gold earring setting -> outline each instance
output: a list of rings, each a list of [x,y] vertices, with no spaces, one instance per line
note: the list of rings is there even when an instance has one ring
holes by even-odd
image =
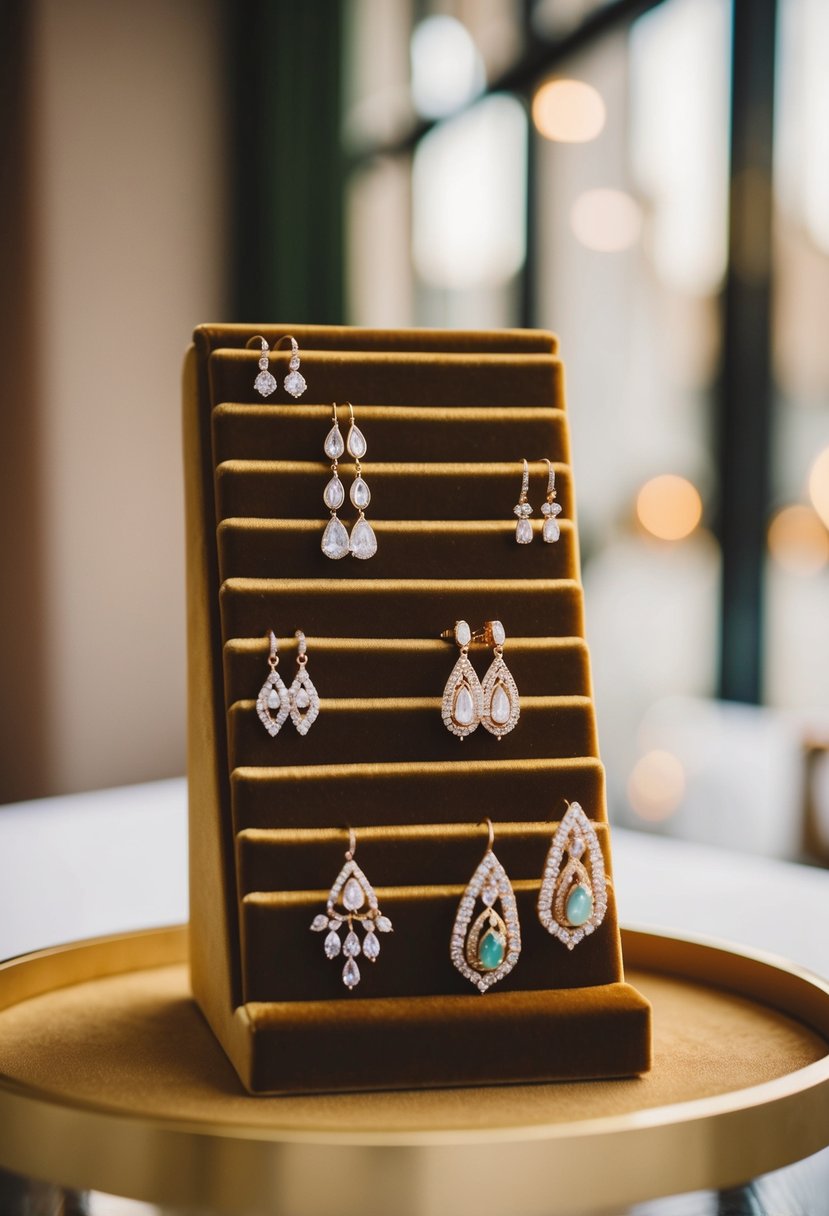
[[[601,847],[594,827],[579,804],[571,803],[568,807],[553,838],[545,864],[537,907],[539,920],[543,927],[571,950],[601,925],[607,910],[608,896],[606,875]]]
[[[487,819],[489,837],[486,851],[464,892],[459,905],[450,941],[450,957],[457,970],[483,993],[511,972],[518,960],[521,950],[521,939],[515,895],[505,870],[493,852],[494,832],[491,820]],[[475,910],[479,900],[483,910],[475,917]]]

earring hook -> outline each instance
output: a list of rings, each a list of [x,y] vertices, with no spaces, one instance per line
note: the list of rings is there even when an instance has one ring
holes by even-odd
[[[494,827],[491,818],[487,817],[480,821],[478,826],[486,825],[488,829],[488,840],[487,851],[491,850],[494,843]]]
[[[356,850],[356,834],[353,827],[349,826],[348,830],[349,834],[349,846],[345,856],[346,860],[349,861],[353,860]]]

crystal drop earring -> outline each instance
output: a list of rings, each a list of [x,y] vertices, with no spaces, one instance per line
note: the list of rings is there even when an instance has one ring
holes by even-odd
[[[514,506],[514,514],[518,517],[515,532],[515,539],[518,544],[530,544],[533,539],[533,532],[530,517],[533,509],[527,500],[529,481],[529,474],[528,461],[523,459],[522,484],[518,503]]]
[[[338,472],[338,462],[346,448],[338,424],[336,402],[332,406],[333,424],[324,441],[324,453],[331,462],[331,477],[325,487],[323,494],[324,503],[331,513],[330,519],[324,530],[321,542],[322,552],[331,560],[339,560],[349,553],[349,539],[347,530],[336,514],[346,498],[344,488]]]
[[[302,736],[306,735],[320,713],[320,699],[317,691],[307,672],[307,644],[305,636],[301,630],[297,630],[295,635],[298,645],[296,675],[288,691],[291,719],[298,733]]]
[[[284,335],[274,346],[275,352],[287,340],[291,345],[291,352],[289,360],[289,370],[283,382],[285,390],[294,398],[298,398],[306,391],[307,385],[306,381],[299,370],[300,366],[300,360],[298,344],[295,338],[289,335]]]
[[[487,818],[488,842],[486,851],[464,892],[460,901],[450,940],[450,956],[455,968],[482,993],[511,972],[518,960],[521,950],[521,937],[515,895],[505,870],[493,852],[494,830],[491,820]],[[483,910],[473,919],[478,899]],[[495,908],[500,903],[501,912]]]
[[[361,461],[367,450],[367,445],[364,435],[355,422],[353,407],[349,401],[350,422],[346,445],[346,449],[355,461],[355,476],[349,491],[350,500],[360,514],[351,531],[350,546],[352,556],[362,560],[372,558],[377,552],[377,540],[373,529],[365,518],[365,509],[369,504],[371,496],[368,486],[362,476]]]
[[[594,827],[580,805],[574,802],[570,804],[555,833],[545,862],[537,908],[540,923],[552,936],[556,937],[570,950],[602,924],[607,909],[609,880],[606,876],[601,846]]]
[[[556,500],[557,495],[555,487],[555,470],[550,460],[545,458],[548,468],[548,481],[546,497],[546,501],[541,505],[540,510],[544,519],[542,531],[542,538],[545,543],[551,544],[557,542],[560,536],[560,526],[556,517],[561,514],[562,508]]]
[[[327,932],[324,942],[324,953],[329,960],[334,960],[342,954],[345,959],[342,975],[344,985],[351,991],[359,984],[361,977],[357,959],[361,955],[370,962],[375,962],[380,952],[380,942],[377,934],[392,932],[392,921],[381,913],[375,892],[365,875],[354,859],[356,848],[356,836],[353,829],[349,829],[349,844],[345,856],[345,862],[329,893],[325,913],[318,914],[309,926],[313,932]],[[354,926],[362,926],[364,933],[362,942]],[[344,926],[347,932],[343,942],[339,935]]]
[[[288,693],[283,682],[276,669],[279,661],[277,639],[273,631],[268,634],[270,646],[268,661],[270,671],[258,695],[256,706],[257,715],[271,738],[276,736],[291,711]]]
[[[520,717],[519,693],[513,676],[502,656],[506,637],[503,624],[497,620],[486,622],[482,632],[475,635],[473,640],[482,640],[493,647],[493,659],[481,682],[483,702],[481,721],[486,730],[500,739],[514,729]]]
[[[263,397],[267,397],[273,393],[277,386],[276,380],[269,370],[268,343],[264,337],[258,335],[249,340],[249,344],[256,341],[261,342],[261,351],[258,363],[259,371],[254,381],[254,389]]]
[[[460,655],[452,669],[443,692],[441,712],[444,724],[449,731],[462,740],[476,730],[481,721],[484,705],[484,697],[480,681],[468,657],[468,651],[472,638],[471,629],[466,621],[458,620],[453,629],[440,634],[443,639],[454,639],[460,650]]]

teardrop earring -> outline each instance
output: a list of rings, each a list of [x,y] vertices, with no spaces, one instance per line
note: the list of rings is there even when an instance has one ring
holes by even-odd
[[[274,346],[274,351],[278,350],[281,345],[287,341],[291,343],[291,352],[289,360],[289,370],[283,382],[285,390],[296,399],[306,391],[307,384],[305,379],[299,370],[300,366],[300,360],[298,344],[295,338],[289,335],[284,335]]]
[[[454,629],[445,631],[440,635],[444,639],[454,639],[460,650],[460,655],[451,672],[444,689],[441,712],[443,721],[447,729],[462,740],[476,730],[481,721],[484,700],[481,684],[468,656],[468,651],[472,638],[471,629],[465,620],[456,621]]]
[[[513,676],[503,658],[503,650],[506,639],[504,627],[499,620],[487,621],[482,632],[473,636],[473,640],[482,640],[493,647],[493,659],[481,682],[483,699],[482,726],[499,740],[514,729],[520,717],[519,693]]]
[[[377,551],[377,540],[373,529],[365,518],[365,509],[369,504],[371,496],[367,483],[363,480],[360,462],[367,452],[367,445],[364,435],[355,422],[353,407],[349,401],[350,424],[345,448],[355,461],[355,476],[350,488],[350,500],[359,513],[358,519],[352,527],[350,541],[351,552],[354,557],[363,560],[373,557]]]
[[[291,719],[298,733],[302,736],[306,735],[320,713],[320,700],[319,695],[307,672],[307,647],[306,638],[302,630],[297,630],[295,635],[298,645],[297,660],[297,672],[288,692]]]
[[[574,802],[570,804],[555,833],[546,859],[537,906],[540,923],[551,935],[556,937],[570,950],[602,924],[607,909],[608,885],[600,843],[593,825],[580,805]]]
[[[515,895],[505,870],[493,852],[494,830],[491,820],[487,818],[485,822],[488,827],[488,843],[486,851],[464,892],[459,905],[450,940],[450,957],[456,969],[482,993],[511,972],[518,960],[521,950],[521,937]],[[473,921],[476,903],[479,899],[484,908]],[[495,909],[498,902],[502,908],[500,913]]]
[[[352,991],[360,981],[360,971],[356,959],[361,953],[370,962],[375,962],[380,952],[380,943],[377,934],[392,932],[392,921],[381,913],[375,892],[365,875],[354,859],[356,848],[356,836],[353,829],[349,829],[349,844],[345,856],[345,864],[338,875],[329,893],[325,912],[316,916],[309,927],[314,932],[328,931],[324,941],[324,953],[331,961],[342,954],[346,959],[342,974],[343,984]],[[362,926],[364,933],[362,943],[355,929],[355,923]],[[341,942],[339,934],[344,925],[348,927],[345,940]]]
[[[533,538],[532,524],[530,518],[533,509],[527,500],[529,481],[528,461],[524,458],[523,463],[522,482],[519,500],[514,509],[514,514],[518,517],[516,526],[515,539],[518,544],[528,544],[532,542]]]
[[[276,379],[269,370],[269,346],[265,338],[259,334],[249,340],[248,345],[257,341],[261,343],[261,350],[258,365],[259,371],[254,381],[253,389],[263,397],[267,397],[273,393],[277,386]]]
[[[336,402],[332,406],[333,424],[324,441],[324,453],[331,462],[331,477],[325,487],[323,494],[324,503],[331,513],[331,517],[325,528],[321,542],[322,552],[331,560],[339,560],[349,553],[349,539],[347,530],[337,516],[337,512],[344,502],[345,496],[344,488],[338,472],[338,462],[346,448],[338,424]]]
[[[555,501],[557,496],[555,485],[555,470],[550,460],[544,457],[548,467],[548,481],[546,497],[546,501],[541,505],[540,510],[544,519],[542,531],[542,538],[545,543],[555,543],[560,538],[560,526],[556,517],[561,514],[562,508],[560,504]]]
[[[257,715],[271,738],[276,736],[291,711],[288,693],[283,682],[276,669],[279,663],[277,638],[272,630],[268,634],[270,645],[268,663],[270,671],[258,695],[256,706]]]

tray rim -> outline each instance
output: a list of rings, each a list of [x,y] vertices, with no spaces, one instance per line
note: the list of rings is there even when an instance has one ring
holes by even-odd
[[[338,1132],[134,1114],[21,1083],[0,1074],[0,1166],[65,1186],[104,1191],[167,1206],[196,1206],[231,1213],[286,1210],[278,1180],[292,1177],[302,1162],[303,1193],[291,1195],[290,1210],[298,1216],[349,1216],[353,1212],[427,1216],[451,1208],[458,1216],[495,1214],[508,1202],[512,1216],[564,1212],[575,1215],[695,1190],[732,1186],[810,1155],[829,1145],[829,981],[775,955],[705,938],[623,927],[622,940],[627,965],[737,993],[795,1018],[827,1041],[827,1054],[816,1062],[772,1080],[724,1094],[571,1122],[478,1129]],[[97,978],[187,962],[187,926],[171,926],[72,942],[21,955],[0,964],[0,1011],[35,996]],[[404,1197],[379,1168],[378,1155],[394,1156],[406,1173],[428,1178],[428,1187],[410,1187]],[[500,1145],[501,1175],[520,1175],[523,1186],[505,1193],[491,1181],[492,1144]],[[339,1162],[352,1180],[353,1202],[330,1190]],[[589,1196],[580,1180],[590,1170]],[[325,1169],[313,1166],[324,1155]]]

